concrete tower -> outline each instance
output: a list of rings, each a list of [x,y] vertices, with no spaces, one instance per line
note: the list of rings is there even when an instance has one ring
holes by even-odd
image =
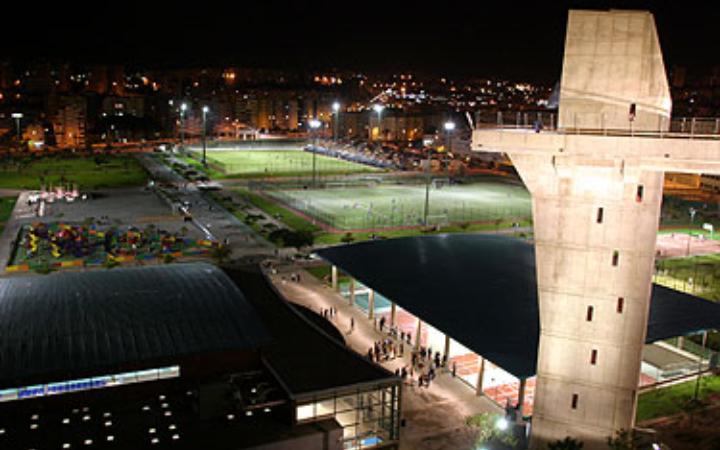
[[[477,129],[473,134],[473,150],[507,152],[532,195],[539,303],[541,326],[531,448],[540,449],[547,443],[568,436],[584,440],[586,450],[606,449],[606,439],[616,431],[633,427],[642,351],[647,324],[657,231],[662,197],[664,171],[707,173],[720,171],[720,140],[684,135],[668,136],[671,101],[654,19],[647,11],[570,11],[569,16],[560,97],[558,129],[539,132],[527,129]]]

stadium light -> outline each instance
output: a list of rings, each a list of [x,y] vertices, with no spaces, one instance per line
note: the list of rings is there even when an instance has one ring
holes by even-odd
[[[453,121],[448,121],[444,123],[444,129],[447,131],[451,131],[455,130],[456,125],[455,124]]]
[[[15,119],[16,125],[17,139],[19,144],[21,141],[20,121],[23,117],[23,113],[12,113],[11,116],[14,120]]]
[[[385,107],[381,104],[375,104],[373,107],[374,111],[377,113],[378,117],[378,137],[381,141],[382,140],[381,135],[382,137],[382,113]]]
[[[184,126],[185,118],[185,112],[187,109],[187,105],[184,101],[180,106],[180,147],[182,148],[184,146],[184,142],[185,124]]]
[[[339,102],[335,101],[332,105],[332,108],[334,112],[335,118],[334,116],[333,127],[333,142],[336,143],[338,138],[339,116],[341,106]]]
[[[209,106],[203,106],[202,109],[202,151],[203,149],[202,163],[205,168],[207,168],[206,151],[206,130],[207,114],[209,111]]]
[[[317,130],[321,127],[321,122],[317,119],[311,119],[309,122],[311,129],[315,131],[314,133],[314,143],[312,149],[312,185],[314,189],[316,186],[316,165],[317,143]]]

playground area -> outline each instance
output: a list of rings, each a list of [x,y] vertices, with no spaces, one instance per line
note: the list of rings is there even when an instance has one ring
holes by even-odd
[[[106,265],[154,260],[167,261],[186,256],[205,255],[216,244],[210,241],[195,238],[189,229],[185,228],[172,232],[149,225],[142,229],[132,226],[117,227],[105,220],[94,220],[79,224],[56,222],[47,223],[39,222],[24,226],[19,231],[18,242],[9,265],[19,271]]]
[[[207,159],[210,166],[229,177],[272,177],[311,176],[313,172],[313,153],[306,152],[299,145],[295,148],[249,148],[237,149],[233,147],[227,147],[211,148],[207,150]],[[341,175],[376,172],[380,169],[361,164],[332,157],[315,154],[315,170],[318,177],[330,175]],[[196,147],[190,147],[194,159],[199,160],[202,156],[202,150]]]
[[[345,230],[354,230],[399,227],[408,227],[424,225],[426,185],[397,185],[369,183],[352,186],[339,183],[336,187],[329,183],[326,189],[291,189],[266,191],[269,196],[334,228]],[[531,218],[531,203],[529,194],[523,186],[500,179],[490,177],[472,184],[450,184],[447,178],[433,179],[429,186],[429,207],[427,221],[428,225],[443,225],[451,223],[490,222],[502,220],[522,221]]]

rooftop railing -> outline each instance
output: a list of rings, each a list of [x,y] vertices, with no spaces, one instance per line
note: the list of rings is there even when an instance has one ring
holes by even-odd
[[[557,128],[557,113],[543,111],[535,112],[499,111],[497,112],[478,112],[475,116],[475,127],[482,129],[499,129],[522,130],[539,132],[544,131],[566,134],[598,135],[690,139],[720,139],[720,118],[706,117],[677,117],[671,118],[669,126],[665,129],[668,124],[661,119],[656,130],[638,130],[633,128],[633,122],[629,120],[627,128],[614,128],[604,127],[592,128],[577,126]],[[581,123],[576,119],[573,123]]]

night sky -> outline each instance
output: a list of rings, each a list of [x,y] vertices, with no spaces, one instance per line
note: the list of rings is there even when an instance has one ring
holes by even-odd
[[[23,58],[51,57],[81,62],[128,63],[154,67],[186,67],[206,64],[288,68],[302,70],[335,67],[369,71],[407,69],[454,75],[497,75],[533,80],[554,80],[559,76],[567,11],[569,7],[605,9],[614,8],[649,9],[655,13],[668,67],[676,64],[704,68],[720,64],[718,25],[720,21],[720,1],[577,1],[537,0],[533,2],[476,0],[423,2],[419,1],[245,1],[239,0],[222,2],[178,0],[174,2],[56,2],[51,6],[38,2],[14,2],[14,6],[4,5],[0,57]]]

